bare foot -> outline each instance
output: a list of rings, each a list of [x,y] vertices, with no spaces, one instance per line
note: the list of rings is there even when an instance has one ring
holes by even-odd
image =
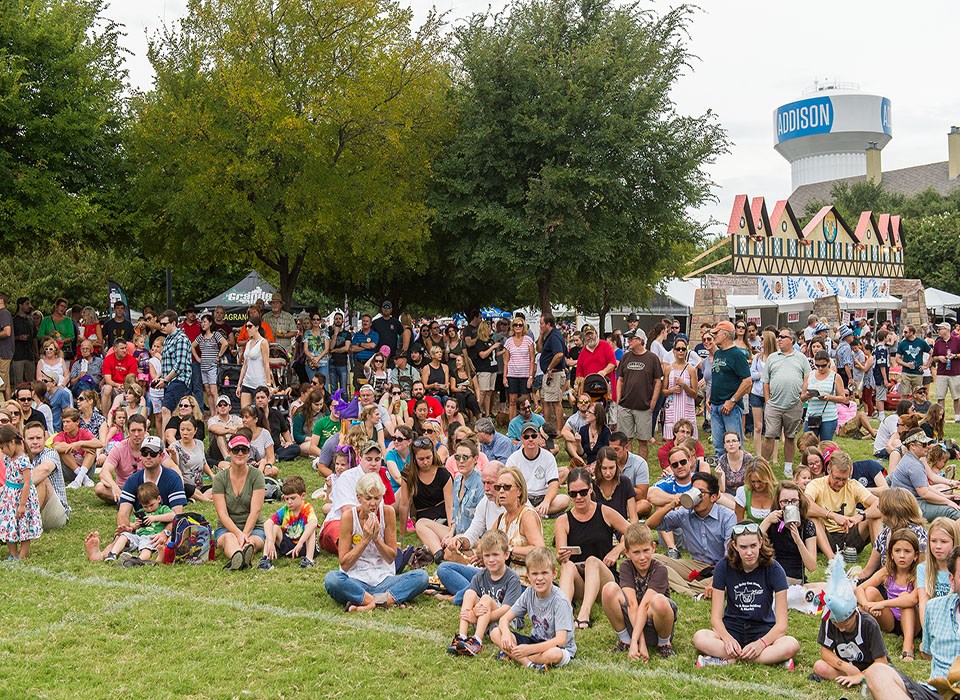
[[[98,531],[90,531],[87,536],[84,545],[89,561],[102,561],[102,556],[100,550],[100,537]]]
[[[356,605],[352,605],[347,608],[347,612],[360,612],[372,610],[376,607],[376,603],[372,601],[371,603],[358,606]]]

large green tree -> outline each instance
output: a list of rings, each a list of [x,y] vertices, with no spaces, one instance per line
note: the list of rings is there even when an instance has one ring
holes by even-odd
[[[125,78],[118,46],[119,29],[101,16],[104,0],[0,0],[0,228],[8,251],[14,248],[23,253],[34,247],[79,240],[91,243],[112,239],[123,226],[124,167],[120,145],[123,122],[121,95]]]
[[[431,14],[417,32],[411,30],[412,12],[389,0],[190,0],[186,19],[151,42],[150,56],[157,75],[154,89],[136,100],[131,150],[137,167],[135,190],[146,218],[142,239],[146,248],[167,261],[182,260],[211,267],[226,259],[264,265],[278,276],[281,293],[288,302],[302,271],[331,290],[389,275],[393,269],[416,270],[422,266],[421,252],[428,235],[425,199],[430,162],[450,121],[445,103],[448,79],[442,56],[441,20]]]
[[[618,273],[650,286],[675,264],[675,250],[690,250],[701,229],[688,212],[710,198],[710,182],[703,168],[726,147],[726,137],[711,112],[696,117],[679,114],[669,91],[690,65],[685,33],[693,11],[685,5],[659,16],[635,3],[621,4],[606,0],[516,0],[501,15],[474,15],[455,31],[456,84],[454,98],[459,117],[458,132],[435,166],[437,176],[431,202],[436,210],[435,238],[446,267],[457,272],[452,282],[478,301],[520,302],[519,294],[531,291],[544,311],[556,300],[575,299],[575,280],[604,269],[608,285]]]

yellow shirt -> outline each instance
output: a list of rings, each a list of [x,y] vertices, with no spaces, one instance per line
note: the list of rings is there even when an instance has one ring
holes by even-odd
[[[857,505],[866,503],[872,495],[860,482],[850,478],[840,491],[834,491],[828,484],[829,477],[825,476],[811,480],[805,490],[806,496],[828,511],[841,514],[849,517],[855,514]],[[841,532],[842,528],[831,520],[827,519],[824,524],[827,531],[832,532]]]

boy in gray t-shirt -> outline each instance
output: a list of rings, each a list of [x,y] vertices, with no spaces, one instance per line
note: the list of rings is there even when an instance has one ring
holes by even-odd
[[[512,660],[542,673],[552,666],[558,667],[566,665],[575,656],[574,623],[572,606],[558,587],[553,584],[557,572],[556,561],[553,552],[543,547],[531,549],[526,558],[527,576],[531,583],[510,610],[501,617],[497,628],[491,631],[491,639],[501,650],[498,659],[503,661]],[[516,618],[523,619],[528,614],[531,622],[531,637],[510,631],[510,622]]]
[[[523,590],[518,574],[506,565],[509,548],[506,534],[499,530],[490,530],[478,542],[478,551],[485,567],[475,574],[464,594],[461,609],[459,631],[447,649],[447,653],[466,656],[477,656],[482,650],[482,641],[490,624],[496,624],[499,620],[519,598]],[[477,626],[473,636],[467,636],[471,625]]]

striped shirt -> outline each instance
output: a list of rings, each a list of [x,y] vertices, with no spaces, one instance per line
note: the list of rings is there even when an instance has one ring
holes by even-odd
[[[217,364],[221,342],[224,340],[224,336],[218,331],[214,331],[213,335],[209,337],[202,335],[197,338],[196,342],[201,358],[200,364],[202,369],[209,369]]]
[[[529,336],[524,335],[519,346],[515,345],[515,338],[513,337],[507,339],[504,344],[509,353],[509,362],[506,369],[506,377],[526,378],[531,376],[530,367],[531,358],[534,351],[534,345]]]
[[[161,376],[166,377],[172,372],[177,373],[172,381],[180,381],[189,385],[192,377],[192,344],[182,329],[178,328],[175,332],[166,337],[162,347],[161,366]]]
[[[58,498],[63,506],[68,520],[71,511],[66,499],[65,484],[62,469],[62,465],[59,454],[55,450],[48,448],[44,448],[32,461],[31,465],[34,469],[40,465],[43,461],[52,461],[55,465],[55,469],[52,470],[47,478]]]
[[[932,656],[930,678],[946,677],[954,660],[960,655],[960,614],[958,610],[960,598],[956,592],[946,596],[934,598],[927,603],[924,616],[921,651]]]

